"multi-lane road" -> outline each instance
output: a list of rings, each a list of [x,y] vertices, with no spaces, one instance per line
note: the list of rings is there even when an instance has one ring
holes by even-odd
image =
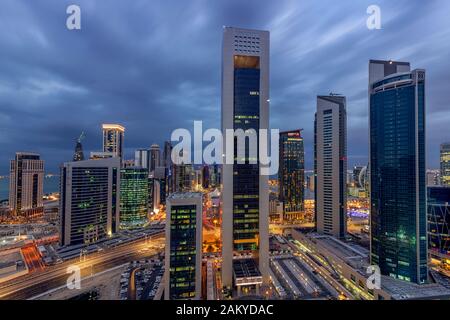
[[[164,232],[162,231],[146,239],[144,239],[85,256],[81,262],[79,258],[70,260],[55,266],[46,267],[44,271],[37,271],[33,273],[19,277],[10,281],[5,282],[0,285],[0,299],[11,299],[20,300],[27,299],[65,284],[70,274],[67,269],[75,265],[80,268],[82,277],[95,274],[116,266],[133,260],[137,260],[154,255],[160,252],[164,241]]]

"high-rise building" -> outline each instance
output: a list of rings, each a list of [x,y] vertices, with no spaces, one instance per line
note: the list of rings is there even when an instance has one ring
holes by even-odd
[[[167,200],[166,236],[165,267],[165,288],[164,292],[166,300],[197,300],[201,299],[202,251],[202,193],[173,193]]]
[[[370,159],[371,243],[371,263],[380,266],[381,274],[402,280],[421,284],[427,282],[428,275],[427,264],[427,231],[425,157],[425,70],[410,71],[410,63],[403,62],[371,60],[369,64],[369,90],[370,106],[369,110],[370,126]]]
[[[166,169],[166,190],[167,194],[173,193],[176,190],[174,190],[176,182],[175,183],[174,166],[172,159],[172,151],[173,147],[171,141],[166,141],[164,144],[163,161],[163,165]]]
[[[301,134],[301,130],[293,130],[280,133],[279,146],[279,200],[283,203],[283,207],[284,220],[292,221],[299,218],[301,213],[304,211],[304,183],[305,179],[304,166],[304,151],[303,138]]]
[[[440,147],[440,168],[441,184],[445,186],[450,186],[450,143],[442,143]]]
[[[222,268],[222,283],[228,289],[233,289],[233,278],[238,290],[248,285],[248,289],[257,288],[259,284],[245,281],[250,275],[242,271],[241,267],[246,266],[245,270],[253,270],[251,275],[257,278],[261,276],[266,284],[269,280],[269,232],[268,228],[269,214],[269,199],[268,176],[260,174],[260,169],[259,155],[256,164],[249,163],[249,147],[246,143],[245,150],[245,164],[228,164],[224,161],[222,176],[223,189],[222,194],[223,207],[222,236],[223,245],[222,250],[223,261]],[[268,31],[252,30],[229,27],[224,27],[223,34],[222,73],[222,129],[224,136],[226,130],[252,130],[268,129],[269,123],[269,60],[270,36]],[[241,263],[233,263],[233,252],[239,257],[244,253],[251,253],[254,260]],[[225,155],[228,143],[224,142]]]
[[[436,186],[440,185],[440,172],[439,170],[427,169],[426,172],[426,185],[429,186]]]
[[[94,243],[107,237],[118,231],[119,227],[120,189],[120,158],[114,157],[105,159],[80,161],[64,163],[61,169],[60,198],[60,244],[64,246]]]
[[[202,188],[206,190],[210,187],[210,168],[208,165],[204,165],[202,168]]]
[[[149,166],[150,164],[149,171],[151,172],[155,170],[156,168],[160,166],[160,149],[159,145],[155,144],[153,144],[150,149],[150,159]]]
[[[130,167],[120,169],[121,174],[120,185],[120,229],[130,229],[142,227],[148,222],[148,169],[137,167]]]
[[[113,154],[113,157],[119,157],[122,161],[124,156],[123,152],[124,146],[124,135],[125,129],[123,126],[116,124],[102,124],[103,134],[103,152],[108,152]]]
[[[209,167],[210,169],[210,175],[209,173],[210,179],[210,185],[212,188],[216,188],[221,186],[221,166],[218,165],[218,164],[214,164]]]
[[[347,169],[346,106],[346,97],[332,94],[328,96],[317,96],[317,111],[315,115],[315,179],[315,205],[316,227],[318,232],[324,234],[331,235],[338,238],[344,238],[346,234],[347,214],[347,187],[346,183]]]
[[[44,162],[44,161],[40,159],[40,155],[35,153],[19,152],[15,154],[15,159],[10,161],[10,175],[9,198],[9,208],[13,217],[34,218],[42,216],[44,212],[43,197]]]
[[[81,143],[84,137],[84,132],[82,132],[76,142],[75,153],[74,151],[73,161],[80,161],[84,160],[84,155],[83,150],[82,143]]]
[[[363,166],[354,166],[352,174],[352,181],[353,185],[357,188],[364,188],[364,187],[361,183],[360,175],[364,168]]]
[[[440,261],[443,268],[450,271],[450,186],[435,186],[427,188],[427,204],[428,226],[428,235],[430,255],[431,257]]]
[[[149,169],[149,167],[150,151],[147,149],[137,149],[135,152],[135,158],[134,162],[136,167],[140,167],[142,168]]]

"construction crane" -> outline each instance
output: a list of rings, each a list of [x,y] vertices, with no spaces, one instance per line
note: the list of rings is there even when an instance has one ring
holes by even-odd
[[[78,144],[79,143],[83,142],[81,141],[84,140],[85,136],[85,133],[83,130],[77,140]]]

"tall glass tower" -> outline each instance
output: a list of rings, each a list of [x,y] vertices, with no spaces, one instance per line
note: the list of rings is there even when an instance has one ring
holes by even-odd
[[[147,223],[148,219],[147,217],[148,213],[148,169],[137,167],[121,168],[120,191],[120,229],[130,229],[142,227]]]
[[[202,193],[195,193],[187,192],[185,193],[173,193],[167,200],[167,214],[165,234],[166,235],[165,258],[165,300],[201,300],[202,282]]]
[[[370,132],[370,184],[371,206],[371,262],[379,266],[383,275],[419,284],[427,282],[427,231],[425,153],[425,70],[410,71],[410,63],[400,62],[371,60],[369,64]]]
[[[284,212],[284,218],[290,221],[300,218],[300,216],[304,210],[304,151],[303,138],[301,134],[301,130],[293,130],[280,133],[279,148],[279,198],[280,202],[283,202]]]
[[[222,253],[223,257],[222,274],[223,285],[228,288],[232,287],[234,277],[234,284],[239,283],[239,288],[246,285],[245,281],[240,283],[237,278],[240,273],[233,266],[233,254],[240,258],[245,254],[251,254],[253,261],[248,263],[257,266],[255,274],[262,277],[267,283],[269,279],[268,270],[269,239],[268,230],[268,209],[269,205],[268,176],[260,175],[260,166],[258,158],[256,164],[250,164],[249,146],[246,142],[246,149],[245,163],[223,164],[223,188],[222,199],[223,203],[222,236],[223,244]],[[257,132],[261,129],[267,129],[269,124],[269,32],[265,31],[225,27],[223,34],[222,78],[222,128],[224,135],[226,130],[247,130],[252,129]],[[235,160],[237,150],[234,144]],[[224,143],[226,153],[227,143]]]

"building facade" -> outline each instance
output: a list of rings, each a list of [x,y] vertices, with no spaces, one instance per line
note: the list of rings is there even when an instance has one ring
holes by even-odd
[[[440,168],[441,184],[445,186],[450,186],[450,143],[442,143],[440,147]]]
[[[223,257],[222,274],[222,279],[224,287],[231,289],[236,279],[236,273],[233,267],[233,254],[239,255],[251,252],[266,284],[269,280],[269,263],[268,259],[269,249],[268,223],[269,205],[268,176],[260,174],[260,164],[258,158],[255,165],[249,162],[249,148],[248,143],[245,148],[246,152],[245,164],[228,164],[224,161],[222,176],[223,190],[222,194],[223,208],[222,237],[223,242],[222,253]],[[225,136],[226,130],[252,130],[268,129],[269,123],[269,53],[270,43],[268,31],[252,30],[228,27],[224,27],[223,34],[222,73],[222,130]],[[225,155],[227,151],[227,143],[224,142]],[[236,157],[236,145],[234,151]]]
[[[103,134],[103,152],[112,153],[113,157],[119,157],[122,161],[124,156],[123,152],[124,148],[124,135],[125,129],[123,126],[116,124],[102,124]]]
[[[153,144],[150,149],[150,150],[149,171],[151,172],[155,170],[156,168],[160,166],[160,160],[161,162],[160,155],[160,149],[159,145],[155,144]]]
[[[149,166],[150,153],[148,149],[137,149],[136,151],[135,149],[135,155],[134,164],[137,168],[138,167],[144,168],[148,170]]]
[[[428,226],[428,233],[429,249],[431,257],[440,261],[443,268],[450,271],[450,186],[443,186],[441,187],[435,186],[427,188],[427,204]]]
[[[279,147],[279,199],[283,206],[284,220],[292,221],[298,219],[304,211],[304,183],[305,179],[304,156],[304,149],[303,138],[301,134],[301,130],[293,130],[293,131],[280,132]]]
[[[201,300],[202,252],[202,193],[173,193],[167,200],[166,236],[165,267],[165,300]]]
[[[120,229],[131,229],[143,227],[148,221],[148,173],[148,168],[132,167],[130,168],[122,168],[120,171],[121,175],[120,184]]]
[[[379,266],[382,274],[398,279],[421,284],[427,282],[428,275],[427,266],[427,231],[425,157],[425,70],[410,71],[410,63],[400,62],[371,60],[369,65],[370,137],[370,151],[371,251],[371,262]]]
[[[110,159],[90,160],[64,163],[61,169],[60,198],[60,244],[64,246],[86,244],[94,243],[107,237],[118,231],[119,227],[120,189],[120,157],[108,158]]]
[[[15,158],[16,159],[10,161],[10,175],[9,198],[9,207],[12,217],[33,218],[37,218],[42,216],[44,212],[43,195],[44,161],[40,159],[40,155],[35,153],[17,152]]]
[[[317,97],[317,111],[315,117],[315,152],[315,205],[316,227],[317,231],[322,234],[331,235],[338,238],[345,238],[347,227],[347,186],[346,182],[347,168],[346,106],[346,98],[342,96],[333,95]]]

